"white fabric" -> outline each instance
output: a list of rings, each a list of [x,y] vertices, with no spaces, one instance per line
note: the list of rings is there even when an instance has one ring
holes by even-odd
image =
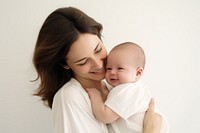
[[[108,133],[108,130],[106,125],[96,120],[92,112],[91,103],[87,93],[86,92],[82,87],[78,81],[72,78],[69,82],[68,82],[58,91],[54,97],[52,109],[53,112],[54,122],[55,133]]]
[[[143,124],[143,120],[145,112],[148,108],[149,103],[151,98],[151,96],[147,88],[144,87],[141,81],[136,81],[138,82],[131,83],[127,83],[119,85],[113,88],[108,95],[105,105],[112,109],[112,110],[118,114],[121,118],[110,124],[109,128],[109,132],[112,133],[141,133],[142,131]],[[162,133],[166,133],[169,132],[165,129],[166,130]]]

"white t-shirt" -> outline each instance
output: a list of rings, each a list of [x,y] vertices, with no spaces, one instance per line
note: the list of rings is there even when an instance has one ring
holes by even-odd
[[[127,83],[119,85],[113,88],[109,93],[106,100],[105,105],[112,109],[112,110],[118,114],[121,118],[112,123],[110,128],[113,128],[114,132],[117,133],[135,133],[142,132],[143,120],[143,119],[145,112],[148,108],[149,103],[151,98],[151,96],[148,90],[144,87],[140,81],[136,81],[138,82],[131,83]]]
[[[110,108],[120,116],[121,117],[114,122],[110,124],[109,128],[109,132],[112,133],[112,132],[117,133],[140,133],[142,132],[143,124],[143,120],[145,112],[148,108],[148,107],[151,97],[150,93],[146,87],[144,87],[141,81],[136,81],[138,82],[131,83],[127,83],[119,85],[113,88],[108,95],[105,104],[107,106]],[[165,125],[164,133],[168,133],[168,125]]]
[[[96,120],[92,112],[91,103],[91,102],[87,93],[82,87],[80,83],[76,80],[73,78],[68,82],[56,93],[54,97],[52,109],[53,113],[54,123],[55,133],[108,133],[108,129],[106,125]]]

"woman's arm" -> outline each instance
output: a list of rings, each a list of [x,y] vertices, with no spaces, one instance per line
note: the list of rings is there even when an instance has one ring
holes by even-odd
[[[93,112],[96,119],[102,122],[108,124],[106,123],[110,123],[114,121],[119,118],[119,115],[115,113],[115,112],[105,105],[102,99],[101,94],[97,89],[93,88],[89,88],[88,90],[87,88],[87,93],[88,93],[90,98]]]
[[[154,99],[152,98],[149,104],[149,107],[145,114],[144,120],[144,124],[143,133],[160,133],[160,129],[162,124],[162,116],[154,112]]]

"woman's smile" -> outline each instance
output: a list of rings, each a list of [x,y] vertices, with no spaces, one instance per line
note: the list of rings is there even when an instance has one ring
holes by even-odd
[[[98,75],[104,74],[105,72],[106,71],[102,68],[91,72],[91,73]]]

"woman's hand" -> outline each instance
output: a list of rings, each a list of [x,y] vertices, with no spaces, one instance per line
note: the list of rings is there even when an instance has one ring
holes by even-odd
[[[162,124],[162,116],[154,112],[154,99],[152,98],[149,104],[149,107],[145,114],[144,120],[144,124],[143,133],[160,133],[160,129]]]

